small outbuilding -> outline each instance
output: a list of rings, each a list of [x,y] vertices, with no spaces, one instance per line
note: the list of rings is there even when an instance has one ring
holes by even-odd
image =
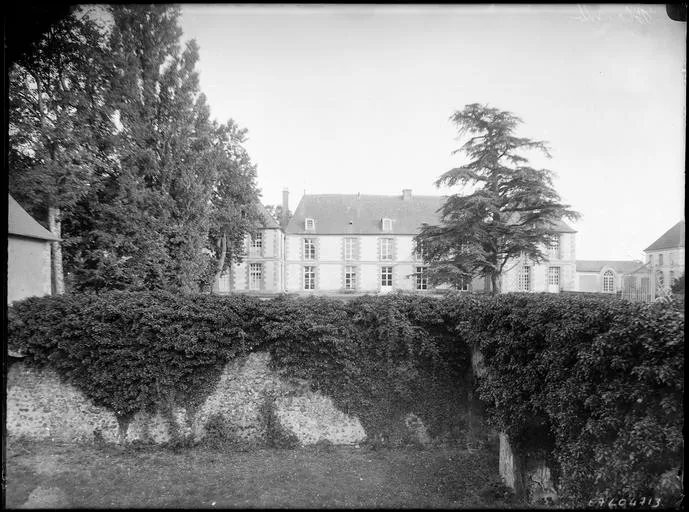
[[[32,296],[41,296],[51,294],[51,243],[61,240],[42,226],[8,193],[8,232],[7,267],[7,304]]]

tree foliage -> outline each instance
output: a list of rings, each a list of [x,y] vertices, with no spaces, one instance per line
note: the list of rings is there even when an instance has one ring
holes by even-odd
[[[440,210],[441,223],[437,225],[424,225],[416,240],[423,250],[424,259],[431,263],[428,273],[429,282],[457,284],[476,275],[491,279],[493,293],[500,291],[499,278],[508,261],[524,255],[537,263],[545,259],[543,247],[557,231],[557,225],[563,217],[574,219],[579,215],[562,203],[553,186],[553,174],[551,170],[531,168],[523,152],[529,150],[539,150],[550,156],[545,142],[516,136],[515,132],[522,120],[512,113],[483,105],[471,104],[453,114],[450,119],[457,126],[460,136],[470,137],[453,153],[463,152],[468,160],[464,165],[451,169],[438,178],[436,186],[460,186],[463,190],[448,197]]]
[[[167,289],[194,291],[208,289],[214,276],[242,253],[237,249],[246,233],[253,230],[259,218],[254,205],[258,199],[255,168],[243,145],[247,133],[231,120],[223,124],[213,121],[204,95],[200,91],[197,69],[198,47],[193,40],[182,45],[178,8],[168,5],[116,5],[100,8],[101,27],[77,10],[55,27],[15,66],[9,80],[12,87],[10,145],[11,192],[36,215],[51,207],[61,208],[66,270],[74,290],[131,289]]]
[[[95,19],[78,10],[73,10],[70,15],[60,19],[26,51],[21,54],[8,70],[8,135],[9,191],[35,217],[46,222],[52,233],[58,237],[62,236],[61,221],[70,216],[75,204],[97,186],[98,174],[108,163],[108,153],[112,145],[110,111],[105,96],[108,80],[107,54],[103,45],[102,28]],[[57,293],[62,291],[62,258],[60,244],[54,242],[52,251],[53,287]]]

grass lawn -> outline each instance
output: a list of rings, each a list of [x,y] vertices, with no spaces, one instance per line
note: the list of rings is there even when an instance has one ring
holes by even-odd
[[[378,450],[349,447],[278,449],[261,449],[249,452],[227,451],[196,448],[175,452],[159,448],[121,450],[117,447],[10,441],[6,447],[6,507],[15,508],[25,503],[32,491],[38,487],[56,487],[64,491],[71,507],[102,508],[229,508],[242,507],[259,508],[282,507],[318,508],[333,507],[343,508],[402,507],[431,508],[493,507],[500,504],[479,498],[479,491],[497,478],[497,454],[493,451],[470,452],[453,448]]]

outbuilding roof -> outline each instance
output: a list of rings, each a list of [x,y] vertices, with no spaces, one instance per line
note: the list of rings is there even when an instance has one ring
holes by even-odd
[[[293,234],[311,233],[316,234],[378,234],[382,233],[416,235],[424,223],[436,224],[440,221],[438,211],[446,200],[445,196],[412,195],[410,191],[401,195],[328,194],[312,194],[304,195],[285,229],[286,233]],[[557,221],[555,228],[561,232],[576,232],[563,221]],[[383,232],[381,219],[391,219],[391,229]],[[314,228],[306,231],[305,222],[307,218],[314,220]]]
[[[636,271],[645,264],[641,261],[637,260],[576,260],[576,272],[600,272],[603,268],[608,267],[619,273],[630,273]]]
[[[659,238],[643,251],[645,252],[685,247],[685,221],[681,220],[667,231]]]
[[[61,240],[42,226],[9,194],[8,195],[8,235],[18,236],[50,241],[58,241]]]

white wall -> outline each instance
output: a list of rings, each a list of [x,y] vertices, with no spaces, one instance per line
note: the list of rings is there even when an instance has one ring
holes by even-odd
[[[50,242],[41,240],[8,236],[7,285],[7,304],[32,296],[42,296],[51,294]]]

